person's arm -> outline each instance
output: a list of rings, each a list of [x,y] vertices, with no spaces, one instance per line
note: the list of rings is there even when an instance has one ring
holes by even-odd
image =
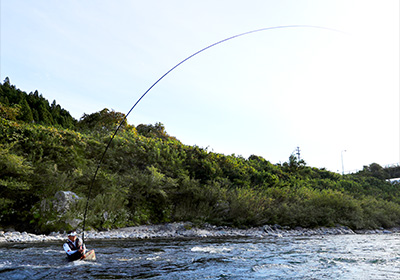
[[[68,255],[71,255],[77,252],[77,250],[71,250],[68,244],[66,242],[63,246],[64,249]]]

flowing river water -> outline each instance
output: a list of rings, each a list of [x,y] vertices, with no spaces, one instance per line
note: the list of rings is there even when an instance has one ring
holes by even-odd
[[[0,279],[375,279],[400,279],[400,234],[355,234],[353,235],[339,235],[251,238],[247,237],[233,238],[158,239],[138,240],[95,240],[86,242],[88,249],[96,249],[97,262],[78,261],[70,263],[66,261],[61,242],[29,243],[0,243]]]

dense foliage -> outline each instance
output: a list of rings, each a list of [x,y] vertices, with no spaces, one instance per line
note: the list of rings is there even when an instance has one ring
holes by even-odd
[[[356,229],[400,226],[400,184],[385,181],[387,170],[374,163],[366,167],[360,173],[343,176],[326,170],[310,167],[292,155],[284,164],[273,164],[261,157],[253,155],[246,159],[239,156],[217,154],[196,146],[187,146],[168,134],[162,124],[132,126],[124,122],[106,154],[92,191],[87,220],[87,225],[99,229],[121,227],[140,224],[185,221],[242,227],[276,224],[292,227],[310,227],[343,225]],[[40,94],[27,94],[17,89],[6,80],[0,87],[0,227],[13,227],[19,230],[46,232],[57,230],[67,230],[73,220],[82,221],[89,186],[100,158],[116,127],[125,118],[123,114],[105,109],[99,112],[83,116],[79,121],[75,120],[54,101],[52,107]],[[61,213],[54,210],[54,196],[59,190],[75,192],[82,199],[68,211]],[[31,119],[28,107],[33,115]]]
[[[48,100],[43,97],[37,90],[28,94],[18,89],[13,84],[12,86],[8,77],[7,77],[2,85],[0,83],[0,116],[7,119],[18,120],[28,123],[33,123],[47,125],[52,125],[58,127],[69,128],[73,128],[76,122],[76,120],[64,109],[62,109],[54,100],[50,106]]]

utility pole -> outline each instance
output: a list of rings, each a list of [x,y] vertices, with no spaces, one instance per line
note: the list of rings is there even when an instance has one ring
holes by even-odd
[[[299,162],[300,160],[300,148],[298,147],[296,148],[296,152],[298,160]]]
[[[346,150],[342,150],[341,153],[342,168],[342,176],[344,176],[344,169],[343,156],[343,152],[346,152]]]

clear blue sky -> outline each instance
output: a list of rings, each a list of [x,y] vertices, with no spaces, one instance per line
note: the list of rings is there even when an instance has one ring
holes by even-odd
[[[51,102],[55,100],[78,119],[85,113],[92,113],[107,108],[126,113],[140,96],[161,76],[178,62],[204,47],[228,37],[255,29],[286,25],[311,25],[335,29],[341,32],[312,28],[289,28],[269,30],[234,39],[212,48],[187,61],[162,80],[142,101],[127,119],[132,124],[163,122],[169,134],[175,136],[185,144],[203,147],[218,153],[241,155],[246,158],[252,154],[259,155],[274,163],[285,162],[299,145],[302,157],[309,165],[342,172],[342,155],[345,170],[359,169],[374,162],[384,165],[400,162],[399,139],[399,2],[392,0],[313,0],[265,0],[139,1],[133,0],[101,1],[1,0],[1,49],[0,78],[9,77],[12,84],[27,92],[37,90]]]

